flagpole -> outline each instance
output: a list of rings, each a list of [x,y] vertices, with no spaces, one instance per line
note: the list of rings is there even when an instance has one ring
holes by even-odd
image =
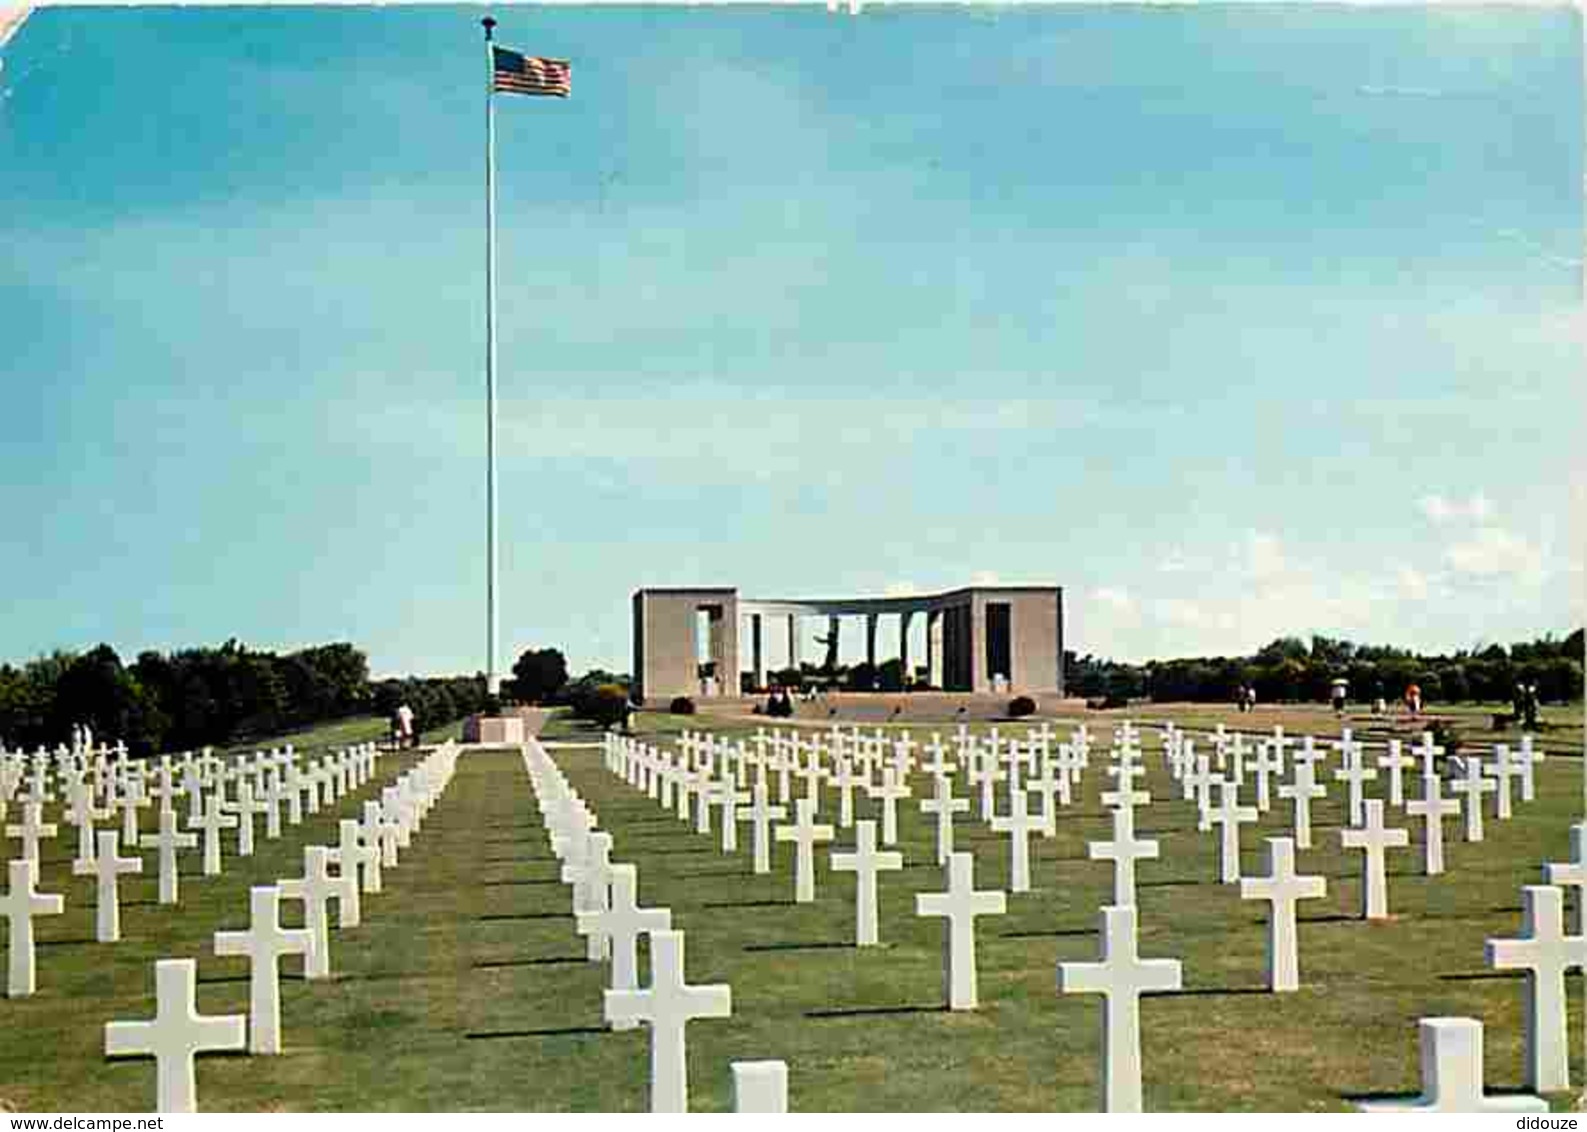
[[[495,196],[494,63],[492,47],[494,19],[487,15],[481,21],[485,31],[485,50],[487,66],[486,109],[486,322],[487,478],[486,483],[487,505],[487,637],[486,690],[488,695],[499,694],[500,680],[497,671],[497,645],[498,627],[496,592],[498,583],[496,461],[496,419]]]

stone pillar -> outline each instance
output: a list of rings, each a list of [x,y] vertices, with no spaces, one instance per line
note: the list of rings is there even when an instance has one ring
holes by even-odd
[[[756,690],[763,689],[766,685],[766,677],[763,648],[763,619],[761,614],[753,612],[750,616],[750,629],[752,660],[752,677]]]
[[[877,662],[876,644],[879,615],[873,613],[866,615],[866,654],[867,662],[874,668]]]
[[[912,678],[910,663],[909,642],[909,632],[913,611],[904,611],[900,614],[899,649],[903,678],[906,688]]]
[[[941,609],[928,611],[927,616],[927,653],[928,681],[931,686],[940,690],[943,686],[943,613]]]

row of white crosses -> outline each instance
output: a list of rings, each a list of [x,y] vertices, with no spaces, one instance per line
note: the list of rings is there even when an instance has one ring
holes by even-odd
[[[905,732],[893,740],[835,728],[825,735],[758,731],[751,742],[725,743],[709,735],[684,733],[677,754],[634,742],[608,742],[607,767],[684,820],[692,819],[697,833],[710,834],[712,808],[719,808],[723,851],[736,850],[736,820],[752,822],[755,873],[769,873],[774,841],[794,842],[796,902],[814,900],[813,846],[855,826],[853,795],[860,788],[879,803],[880,845],[891,848],[897,841],[897,804],[916,795],[910,776],[917,769],[931,777],[930,795],[918,803],[921,811],[936,817],[938,864],[945,864],[953,850],[954,816],[970,811],[971,799],[954,796],[954,776],[962,766],[971,787],[979,787],[980,818],[1009,838],[1011,891],[1029,891],[1029,836],[1056,834],[1055,807],[1072,803],[1072,788],[1086,762],[1090,739],[1083,726],[1072,741],[1051,751],[1051,730],[1044,725],[1020,743],[1001,738],[996,729],[982,739],[961,726],[951,755],[939,735],[922,748]],[[837,790],[838,802],[836,826],[816,822],[823,802],[822,782]],[[772,832],[773,822],[787,819],[791,805],[794,821]],[[1006,783],[1004,809],[1000,813],[997,784]],[[1041,799],[1039,814],[1030,814],[1030,794]]]
[[[1544,757],[1526,735],[1515,758],[1505,746],[1496,747],[1492,768],[1475,752],[1461,760],[1462,775],[1450,788],[1464,797],[1464,803],[1443,795],[1443,780],[1435,762],[1444,749],[1434,744],[1431,733],[1424,733],[1414,759],[1405,755],[1399,740],[1390,740],[1378,766],[1389,770],[1387,805],[1402,805],[1409,816],[1423,819],[1423,869],[1429,877],[1445,871],[1443,821],[1464,811],[1467,841],[1483,840],[1483,795],[1496,794],[1495,816],[1503,820],[1511,816],[1510,781],[1520,780],[1523,800],[1535,796],[1534,765]],[[1220,877],[1226,884],[1239,880],[1239,825],[1258,821],[1268,793],[1264,769],[1283,776],[1286,748],[1295,742],[1278,727],[1251,752],[1242,733],[1225,733],[1221,728],[1213,737],[1214,757],[1224,764],[1224,771],[1214,775],[1208,756],[1194,754],[1194,741],[1172,726],[1164,738],[1165,756],[1187,799],[1197,800],[1199,830],[1221,825]],[[1410,844],[1407,832],[1384,825],[1385,800],[1367,798],[1364,785],[1379,775],[1365,763],[1365,747],[1346,730],[1331,746],[1342,762],[1332,775],[1347,787],[1348,828],[1341,833],[1344,847],[1363,850],[1363,917],[1378,920],[1388,915],[1386,850]],[[1294,803],[1294,847],[1311,849],[1310,803],[1327,795],[1317,777],[1317,766],[1327,755],[1309,735],[1292,754],[1293,781],[1279,785],[1277,795]],[[1238,799],[1247,766],[1257,768],[1257,806],[1241,806]],[[1403,770],[1421,766],[1422,798],[1406,801]],[[1210,802],[1213,788],[1220,793],[1216,807]]]
[[[66,794],[61,816],[79,829],[75,873],[93,875],[97,849],[94,822],[108,818],[116,807],[122,810],[120,844],[129,849],[155,849],[159,854],[162,904],[177,903],[176,850],[193,846],[190,839],[202,833],[205,875],[219,875],[222,865],[221,832],[235,829],[238,855],[247,857],[254,853],[257,815],[264,814],[268,839],[281,836],[280,802],[286,800],[292,825],[301,823],[306,795],[308,812],[318,812],[322,796],[327,805],[362,785],[372,773],[376,754],[373,743],[337,753],[302,769],[295,763],[293,751],[240,757],[232,764],[211,755],[162,757],[156,765],[123,761],[107,772],[108,759],[97,758],[92,773],[77,764],[57,771]],[[4,826],[5,835],[20,839],[22,857],[38,862],[40,841],[58,836],[59,825],[43,820],[44,800],[50,797],[48,766],[38,763],[22,806],[22,821]],[[158,833],[143,836],[138,810],[158,803]],[[174,801],[184,794],[189,797],[188,834],[180,831]],[[236,801],[227,800],[227,784],[236,781]],[[21,776],[9,775],[13,790]]]
[[[731,988],[725,985],[689,985],[685,979],[684,932],[672,928],[670,909],[637,906],[637,866],[610,862],[611,835],[596,829],[597,819],[538,742],[524,746],[524,762],[554,855],[563,862],[561,878],[571,885],[577,931],[587,937],[589,959],[610,958],[610,984],[603,997],[603,1015],[614,1030],[627,1030],[644,1023],[650,1031],[650,1104],[652,1113],[688,1112],[686,1033],[689,1020],[731,1016]],[[783,1061],[732,1062],[736,1112],[787,1112],[787,1067]],[[637,970],[637,942],[642,935],[649,938],[650,982],[641,986]]]
[[[993,901],[1002,912],[1004,896],[1002,892],[977,892],[973,886],[973,860],[970,855],[945,852],[938,863],[949,864],[947,893],[921,895],[918,915],[941,915],[949,918],[944,974],[945,989],[951,1009],[973,1009],[976,1004],[973,923],[975,916],[989,913]],[[819,798],[808,795],[794,798],[795,821],[772,828],[772,820],[786,817],[786,807],[770,805],[768,782],[761,776],[749,793],[754,802],[722,817],[726,827],[736,818],[753,823],[753,868],[756,873],[770,872],[770,847],[775,842],[791,842],[794,852],[795,903],[806,904],[816,900],[817,846],[836,840],[835,826],[814,821]],[[878,891],[880,874],[904,868],[903,854],[879,847],[897,836],[888,805],[899,794],[884,784],[882,821],[855,820],[853,850],[833,848],[827,858],[832,871],[855,873],[856,947],[876,946],[880,941]],[[667,756],[632,739],[610,735],[607,740],[607,765],[637,788],[644,788],[646,766],[665,782]],[[1030,889],[1025,837],[1032,829],[1024,806],[1018,803],[1010,820],[1022,833],[1013,842],[1015,891]],[[933,753],[937,793],[934,801],[922,804],[929,813],[936,802],[951,817],[951,794],[944,796],[944,784],[951,780],[951,770],[940,761],[940,746]],[[685,749],[710,749],[714,742],[708,737],[691,736]],[[901,760],[882,769],[895,784],[905,772]],[[811,767],[783,766],[795,775],[808,774]],[[767,767],[754,756],[746,756],[746,767]],[[939,838],[939,850],[951,847],[951,836]],[[837,777],[842,778],[846,763],[839,756]],[[960,808],[968,807],[968,800],[957,799]]]
[[[25,802],[23,822],[6,828],[9,835],[22,838],[23,856],[9,863],[7,896],[0,898],[0,915],[9,919],[7,997],[23,997],[36,993],[36,965],[32,917],[64,912],[64,896],[37,893],[40,840],[56,836],[57,825],[41,821],[42,802]],[[143,872],[142,857],[120,855],[126,830],[92,830],[95,810],[88,798],[90,789],[81,776],[69,776],[69,820],[80,821],[79,856],[72,861],[72,873],[94,879],[96,910],[96,941],[109,944],[121,940],[119,881],[122,876]],[[127,847],[155,851],[158,871],[159,903],[172,906],[178,902],[178,850],[197,847],[199,834],[180,831],[172,799],[181,792],[172,788],[174,772],[169,758],[163,758],[153,771],[159,785],[152,793],[160,802],[158,834],[138,836],[135,807],[127,810],[131,832]],[[220,873],[219,830],[240,824],[245,836],[239,842],[245,856],[252,853],[252,814],[244,807],[239,818],[229,818],[220,811],[220,793],[210,794],[201,827],[205,845],[205,874]],[[357,789],[373,774],[376,751],[373,743],[341,752],[320,762],[333,792]],[[218,759],[208,764],[222,790],[227,769]],[[145,772],[132,763],[123,781],[140,782]],[[245,779],[239,786],[239,803],[247,803],[250,785]],[[124,788],[121,797],[143,804],[138,793]],[[255,764],[278,763],[278,756],[256,756]],[[47,776],[35,777],[36,792],[43,793]],[[98,841],[85,855],[83,840]],[[202,796],[202,777],[195,789]],[[336,795],[327,793],[328,805]]]
[[[939,837],[940,864],[946,865],[947,891],[916,894],[916,915],[945,918],[943,975],[944,995],[951,1010],[973,1010],[979,1005],[974,924],[977,918],[1006,911],[1006,892],[974,889],[974,856],[969,853],[951,853],[951,834]],[[874,946],[879,940],[878,875],[903,869],[903,854],[879,848],[879,841],[887,841],[887,809],[883,809],[880,833],[877,821],[854,821],[854,849],[829,853],[833,872],[852,872],[855,876],[855,946]],[[836,839],[836,829],[814,821],[818,799],[808,795],[790,798],[798,818],[773,830],[775,840],[793,843],[796,903],[811,903],[816,897],[816,846]],[[666,782],[668,755],[635,740],[609,735],[606,745],[606,765],[640,790],[657,780]],[[741,818],[754,824],[754,871],[770,872],[771,819],[786,817],[786,807],[771,806],[764,771],[751,791],[752,805],[741,808]],[[940,741],[933,740],[925,769],[935,777],[935,797],[922,804],[922,811],[949,815],[970,807],[968,800],[951,798],[951,777],[955,767],[944,760]],[[787,771],[794,777],[810,769],[746,754],[745,767]],[[1017,888],[1028,889],[1028,859],[1023,852],[1024,836],[1013,842]],[[715,745],[712,737],[689,737],[683,751],[708,751]],[[1012,818],[1017,827],[1027,817],[1020,792]],[[839,755],[834,776],[842,785],[848,763]],[[902,758],[882,771],[906,773]],[[865,749],[863,737],[852,741],[861,757]],[[960,758],[966,755],[967,743],[960,743]],[[661,801],[664,785],[653,794]]]
[[[1516,939],[1487,941],[1487,959],[1495,968],[1526,970],[1526,1085],[1537,1092],[1569,1088],[1564,974],[1573,967],[1587,969],[1587,938],[1565,935],[1563,890],[1552,885],[1525,887],[1523,935]],[[1429,876],[1443,872],[1442,818],[1465,811],[1467,841],[1483,840],[1482,795],[1496,793],[1496,818],[1510,817],[1509,781],[1519,777],[1524,801],[1536,796],[1532,765],[1543,757],[1525,736],[1520,760],[1511,760],[1507,747],[1496,747],[1491,779],[1479,755],[1466,756],[1452,789],[1465,796],[1465,805],[1443,797],[1434,759],[1442,752],[1425,732],[1417,761],[1404,756],[1397,740],[1377,762],[1390,773],[1388,802],[1424,819],[1424,868]],[[1423,1091],[1413,1102],[1363,1102],[1366,1111],[1547,1111],[1546,1103],[1532,1096],[1490,1097],[1484,1093],[1481,1022],[1468,1018],[1424,1018],[1420,1024]],[[1361,787],[1377,773],[1365,767],[1360,746],[1346,733],[1335,746],[1343,762],[1334,777],[1348,785],[1351,828],[1341,831],[1342,845],[1363,850],[1363,917],[1378,920],[1387,916],[1386,849],[1408,845],[1408,832],[1384,827],[1384,800],[1366,798]],[[1241,880],[1242,896],[1268,899],[1272,905],[1268,939],[1270,984],[1275,991],[1298,988],[1298,965],[1295,958],[1295,900],[1324,896],[1325,879],[1294,874],[1295,839],[1270,838],[1270,877]],[[1296,780],[1287,795],[1297,800],[1297,835],[1309,833],[1304,798],[1322,796],[1311,772],[1313,744],[1309,739],[1296,755]],[[1583,857],[1587,826],[1572,829],[1572,861],[1544,866],[1546,880],[1581,887],[1587,880]],[[1402,771],[1420,761],[1424,797],[1406,802]]]
[[[106,1056],[152,1057],[156,1062],[156,1105],[159,1112],[197,1112],[195,1058],[198,1053],[243,1050],[258,1055],[281,1053],[279,962],[284,955],[303,954],[307,980],[330,977],[328,902],[337,900],[342,928],[358,923],[360,893],[380,892],[381,868],[394,866],[397,840],[411,838],[452,777],[459,751],[451,741],[434,750],[383,792],[383,801],[365,803],[365,821],[341,820],[339,847],[306,846],[304,877],[251,888],[249,929],[214,933],[215,955],[245,957],[249,960],[250,1003],[248,1015],[204,1016],[196,1010],[196,959],[163,959],[155,962],[156,1014],[151,1021],[105,1023]],[[278,917],[281,899],[301,900],[305,907],[304,928],[283,928]],[[340,873],[329,875],[327,864],[339,863]]]

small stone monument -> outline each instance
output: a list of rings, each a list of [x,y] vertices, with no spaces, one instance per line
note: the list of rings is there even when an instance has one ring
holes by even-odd
[[[780,1060],[731,1062],[734,1091],[734,1111],[738,1113],[770,1113],[783,1114],[788,1112],[787,1086],[787,1063]]]
[[[1422,1095],[1413,1101],[1377,1101],[1358,1104],[1361,1111],[1377,1113],[1414,1112],[1480,1112],[1533,1113],[1549,1111],[1546,1103],[1539,1098],[1524,1096],[1487,1096],[1484,1092],[1482,1024],[1474,1018],[1422,1018],[1419,1022],[1422,1086]]]

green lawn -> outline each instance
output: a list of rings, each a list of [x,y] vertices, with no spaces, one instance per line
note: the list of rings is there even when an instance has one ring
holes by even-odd
[[[731,857],[605,772],[596,750],[563,748],[551,752],[615,838],[614,859],[638,862],[642,903],[668,906],[686,935],[689,980],[733,986],[734,1017],[690,1025],[691,1103],[700,1110],[730,1106],[730,1060],[785,1058],[796,1110],[1047,1110],[1097,1107],[1100,999],[1055,993],[1056,963],[1097,957],[1097,906],[1111,898],[1111,866],[1086,860],[1085,841],[1106,836],[1097,763],[1054,840],[1033,840],[1034,893],[1009,897],[1009,914],[978,921],[981,1010],[959,1015],[941,1011],[941,921],[913,916],[913,893],[941,889],[931,827],[911,805],[899,808],[906,870],[882,876],[882,948],[853,948],[853,878],[821,868],[815,905],[792,905],[791,854],[779,845],[772,877],[751,876],[748,829]],[[1282,997],[1263,993],[1265,907],[1216,882],[1216,841],[1194,831],[1194,808],[1169,790],[1153,734],[1146,745],[1154,802],[1137,816],[1142,831],[1161,840],[1162,860],[1140,864],[1141,955],[1183,960],[1186,992],[1144,1002],[1146,1106],[1160,1110],[1341,1110],[1354,1094],[1413,1091],[1418,1084],[1416,1018],[1465,1013],[1485,1021],[1489,1088],[1521,1085],[1522,982],[1486,970],[1482,941],[1519,930],[1520,886],[1537,880],[1541,861],[1562,858],[1581,800],[1579,759],[1553,757],[1539,769],[1540,798],[1507,823],[1489,822],[1485,844],[1463,844],[1458,821],[1446,824],[1448,875],[1420,877],[1419,835],[1390,861],[1392,922],[1357,921],[1359,858],[1337,849],[1342,790],[1314,808],[1317,849],[1299,857],[1303,871],[1328,876],[1328,897],[1301,906],[1302,991]],[[365,898],[364,927],[333,933],[334,981],[287,981],[283,995],[284,1056],[200,1060],[200,1104],[207,1109],[644,1109],[648,1032],[609,1033],[600,1018],[605,967],[586,963],[517,752],[471,752],[382,895]],[[153,906],[153,875],[123,884],[125,943],[94,945],[88,880],[65,875],[66,837],[47,851],[42,890],[68,894],[67,915],[39,921],[39,996],[0,1005],[0,1098],[19,1108],[80,1111],[137,1109],[153,1102],[153,1062],[102,1059],[102,1022],[152,1013],[152,958],[198,956],[201,1010],[209,1014],[246,1008],[245,962],[212,958],[209,932],[246,926],[246,886],[298,872],[298,848],[265,841],[251,865],[212,880],[186,876],[179,913]],[[1006,884],[1007,839],[961,824],[960,847],[975,851],[979,888]],[[1246,871],[1265,870],[1264,836],[1289,833],[1289,810],[1277,807],[1243,837]],[[714,720],[643,713],[637,727],[660,740]],[[324,814],[301,834],[324,843],[334,825]],[[1087,717],[1103,751],[1115,717]],[[1316,711],[1304,720],[1320,736],[1333,716]],[[577,724],[555,719],[549,734],[579,736]],[[1267,731],[1274,715],[1233,717]],[[1571,1002],[1573,1035],[1581,1032],[1580,1001]],[[1188,725],[1211,717],[1176,711]]]

